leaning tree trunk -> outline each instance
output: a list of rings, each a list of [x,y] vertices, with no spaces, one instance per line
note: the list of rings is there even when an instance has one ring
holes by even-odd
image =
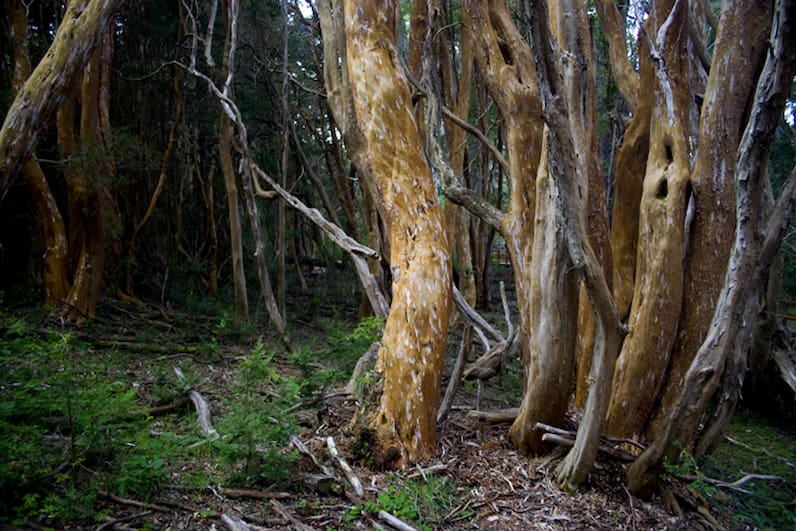
[[[19,91],[7,113],[0,134],[0,204],[3,200],[14,177],[34,148],[39,132],[60,107],[75,81],[86,65],[92,52],[102,38],[123,0],[72,0],[68,5],[64,18],[48,51]]]
[[[768,2],[749,1],[725,3],[714,47],[714,54],[701,115],[696,158],[689,182],[693,193],[693,220],[688,228],[685,253],[684,289],[687,294],[683,299],[677,338],[673,346],[668,378],[660,399],[661,404],[648,431],[650,438],[667,423],[673,404],[681,392],[683,378],[706,334],[721,288],[733,238],[735,197],[733,181],[736,154],[756,82],[755,77],[764,62],[763,51],[770,28],[772,5]],[[732,79],[732,89],[728,84],[727,79]]]
[[[43,256],[43,277],[46,296],[45,304],[53,308],[63,303],[68,293],[70,276],[67,258],[68,249],[65,225],[60,210],[39,164],[34,155],[22,166],[22,172],[28,192],[35,206],[37,222],[41,225],[45,246],[45,252]],[[21,1],[16,1],[8,12],[9,24],[12,34],[12,42],[15,68],[12,83],[15,94],[21,90],[26,79],[30,76],[31,68],[28,46],[28,31],[27,10]]]
[[[346,25],[347,57],[357,116],[365,137],[373,177],[377,185],[390,237],[393,298],[379,356],[379,366],[383,372],[384,386],[379,409],[373,420],[380,460],[387,464],[399,465],[415,461],[432,453],[436,440],[436,416],[440,398],[440,385],[446,345],[451,286],[450,260],[441,209],[437,201],[434,183],[423,153],[419,132],[413,116],[409,83],[399,60],[394,31],[395,4],[390,0],[374,0],[359,2],[346,0],[344,4]]]
[[[796,6],[795,0],[781,0],[776,3],[769,41],[770,47],[767,60],[759,79],[749,120],[739,147],[735,176],[736,214],[735,237],[723,286],[707,335],[686,374],[683,387],[667,423],[653,441],[628,470],[629,490],[637,495],[647,493],[657,482],[665,460],[674,463],[681,448],[689,448],[698,430],[705,410],[718,390],[713,419],[726,423],[728,418],[722,414],[723,410],[733,407],[740,391],[752,330],[751,323],[760,310],[760,301],[755,292],[765,281],[773,259],[796,208],[796,168],[792,172],[771,216],[765,219],[764,212],[765,174],[771,140],[781,116],[785,99],[789,96],[796,63]],[[716,425],[709,423],[703,429],[703,435],[714,430]],[[730,386],[719,390],[721,380]]]

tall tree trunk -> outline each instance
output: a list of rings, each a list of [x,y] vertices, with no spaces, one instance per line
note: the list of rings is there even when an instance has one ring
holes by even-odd
[[[559,466],[558,481],[567,490],[573,490],[585,480],[594,462],[609,401],[614,365],[624,332],[609,287],[610,269],[606,270],[604,259],[593,248],[606,245],[593,225],[593,215],[585,213],[584,202],[594,200],[603,186],[595,183],[593,163],[588,154],[596,152],[596,141],[590,137],[589,124],[593,119],[593,106],[596,99],[592,93],[593,79],[579,68],[590,54],[589,37],[585,2],[567,1],[551,6],[543,0],[529,2],[527,11],[531,14],[531,33],[544,117],[549,128],[548,155],[549,181],[556,191],[547,198],[550,217],[563,239],[535,247],[534,262],[565,251],[573,272],[583,281],[586,296],[580,302],[588,301],[593,318],[594,339],[586,355],[593,361],[589,376],[590,384],[584,413],[573,448]],[[571,301],[551,299],[545,304],[574,324],[575,316]],[[538,213],[542,208],[542,187],[538,191]],[[564,49],[560,52],[547,43],[557,41]],[[586,194],[583,188],[595,186],[599,192]],[[536,232],[536,241],[541,239],[542,232]],[[552,24],[548,24],[546,14],[550,17]],[[548,334],[557,330],[544,329]],[[570,273],[564,269],[559,275]]]
[[[477,298],[475,272],[470,225],[470,214],[465,208],[449,201],[445,206],[445,215],[451,249],[459,277],[459,288],[468,304],[475,307]],[[472,69],[474,60],[472,39],[464,27],[461,33],[461,70],[455,92],[451,72],[448,76],[448,80],[444,88],[447,104],[459,119],[467,121],[470,108],[472,76]],[[452,168],[456,175],[465,176],[465,164],[467,160],[467,140],[465,131],[448,120],[446,126],[449,153]],[[441,43],[436,43],[435,48],[440,59],[446,59],[446,70],[451,71],[450,62],[447,58],[447,50],[448,44],[442,37],[445,33],[439,32]]]
[[[518,414],[509,432],[509,438],[520,451],[527,454],[537,454],[545,449],[541,432],[534,427],[536,423],[562,425],[574,384],[575,368],[575,340],[577,336],[578,278],[567,248],[567,235],[563,227],[569,222],[566,218],[557,197],[568,192],[561,188],[563,184],[547,170],[547,149],[545,149],[536,183],[536,214],[534,226],[533,262],[526,265],[530,279],[527,322],[525,332],[529,337],[529,354],[524,354],[525,368],[525,390]],[[582,209],[572,209],[573,214],[582,216]]]
[[[126,286],[126,294],[134,297],[133,270],[137,241],[141,231],[154,213],[157,203],[164,189],[169,167],[177,138],[177,132],[182,116],[182,97],[180,89],[179,71],[178,67],[174,66],[172,83],[175,109],[172,123],[170,127],[167,142],[161,162],[158,180],[145,213],[134,229],[127,246]],[[180,28],[178,41],[182,39],[182,32]]]
[[[72,0],[68,5],[64,18],[48,51],[19,91],[7,113],[0,134],[0,205],[13,179],[34,148],[39,132],[60,107],[71,87],[86,65],[94,49],[106,33],[106,29],[124,0]]]
[[[230,232],[230,248],[232,263],[236,320],[243,321],[247,319],[249,310],[243,253],[242,235],[239,199],[236,174],[233,162],[232,151],[233,125],[225,109],[221,110],[219,130],[219,160],[226,191]],[[223,92],[226,97],[232,98],[234,91],[233,79],[234,73],[234,56],[237,39],[236,2],[233,0],[234,7],[226,3],[226,35],[221,74],[224,80]]]
[[[76,116],[78,96],[69,97],[58,113],[58,141],[61,157],[78,159],[67,164],[64,169],[68,193],[70,230],[69,243],[73,272],[72,281],[61,315],[69,321],[81,323],[95,314],[103,278],[106,247],[103,211],[106,204],[105,185],[101,179],[112,177],[113,168],[109,158],[109,147],[103,144],[100,129],[100,94],[101,68],[108,68],[110,64],[103,64],[101,50],[95,50],[84,71],[79,91],[80,115]]]
[[[649,435],[653,436],[668,420],[674,402],[681,392],[683,378],[706,334],[721,288],[733,238],[735,197],[733,180],[737,150],[756,82],[755,77],[764,61],[763,51],[770,28],[771,3],[748,0],[744,2],[726,2],[723,10],[701,116],[696,158],[690,180],[694,215],[688,231],[684,283],[685,290],[676,341],[673,346],[668,378]],[[732,88],[728,90],[728,79],[732,79]]]
[[[683,242],[688,180],[690,171],[688,129],[691,96],[688,81],[687,29],[688,13],[686,2],[679,0],[672,2],[660,0],[655,5],[648,23],[647,32],[655,47],[650,49],[657,62],[655,92],[657,99],[652,116],[651,141],[640,206],[638,250],[634,291],[628,326],[630,330],[617,363],[613,395],[606,428],[611,435],[640,436],[656,403],[676,335],[683,290]]]
[[[760,75],[749,120],[740,143],[735,171],[736,221],[735,237],[722,289],[705,339],[686,373],[682,392],[676,402],[668,422],[628,471],[628,482],[631,492],[644,495],[657,482],[664,460],[675,461],[680,448],[690,448],[709,402],[718,390],[713,420],[702,429],[703,436],[729,420],[725,414],[731,411],[738,398],[752,333],[751,324],[760,310],[760,301],[755,292],[765,282],[770,266],[796,208],[796,168],[792,171],[770,217],[764,215],[765,174],[771,140],[782,113],[785,98],[789,95],[796,64],[796,7],[795,0],[778,0],[775,4],[766,63]],[[726,387],[718,389],[723,380]]]
[[[39,164],[34,155],[22,166],[22,172],[28,192],[35,206],[38,222],[41,226],[45,247],[43,258],[45,305],[55,308],[64,302],[68,292],[70,283],[69,266],[67,258],[67,242],[66,231],[62,216]],[[22,1],[14,1],[7,15],[11,31],[15,69],[12,82],[13,93],[18,93],[31,72],[31,67],[28,48],[28,30],[27,11]]]
[[[222,110],[220,118],[219,133],[219,157],[221,172],[224,179],[227,201],[230,236],[230,248],[232,263],[235,309],[235,317],[240,321],[248,320],[248,303],[243,254],[242,234],[240,217],[238,191],[231,150],[232,124],[226,113]]]
[[[655,101],[653,65],[649,55],[649,46],[645,38],[638,39],[639,73],[635,73],[629,63],[625,31],[616,5],[610,0],[600,0],[595,3],[603,31],[607,38],[612,73],[632,115],[615,162],[615,185],[612,215],[611,244],[613,263],[613,291],[620,316],[624,322],[629,316],[635,282],[638,234],[639,230],[639,208],[642,192],[643,178],[648,156],[651,112]]]
[[[345,0],[345,12],[348,66],[358,119],[364,133],[373,177],[377,185],[390,238],[393,297],[378,363],[384,377],[384,386],[379,409],[373,420],[381,460],[388,464],[403,464],[416,461],[432,453],[436,440],[436,416],[440,398],[440,385],[445,352],[451,291],[450,261],[443,220],[430,170],[423,155],[419,130],[413,115],[409,83],[399,61],[394,32],[394,3],[390,0],[358,2]]]
[[[585,5],[578,1],[566,0],[548,4],[552,39],[559,43],[559,48],[567,59],[561,61],[560,70],[565,79],[564,92],[567,102],[569,128],[576,153],[580,154],[577,160],[579,173],[587,179],[588,194],[585,204],[589,242],[603,271],[605,280],[610,289],[612,270],[612,258],[609,239],[608,210],[604,179],[598,159],[597,116],[596,108],[597,100],[595,68],[590,27]],[[592,353],[595,339],[595,317],[584,284],[580,290],[579,300],[576,351],[578,370],[576,405],[581,406],[585,403],[588,387]]]

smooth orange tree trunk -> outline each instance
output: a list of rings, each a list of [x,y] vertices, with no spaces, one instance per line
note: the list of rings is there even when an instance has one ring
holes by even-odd
[[[390,0],[346,0],[344,4],[348,67],[358,120],[364,134],[373,178],[377,186],[390,239],[393,296],[379,356],[379,366],[383,373],[384,386],[379,409],[373,420],[381,460],[387,464],[399,465],[416,461],[432,453],[436,442],[436,416],[440,400],[440,385],[445,352],[451,293],[451,267],[445,228],[430,169],[423,154],[420,133],[413,114],[410,85],[398,55],[394,31],[396,4]]]
[[[6,115],[0,134],[0,202],[1,204],[13,179],[34,148],[39,132],[54,115],[63,102],[66,95],[86,65],[93,50],[101,40],[123,0],[74,0],[69,3],[61,25],[50,48],[20,89]]]
[[[64,301],[68,292],[70,280],[67,256],[68,247],[65,227],[62,216],[45,176],[34,154],[21,168],[26,187],[36,209],[36,218],[41,227],[45,244],[45,251],[43,257],[43,278],[45,290],[45,304],[54,308]],[[13,91],[18,94],[31,72],[31,67],[28,46],[28,31],[27,10],[21,1],[15,1],[9,10],[8,15],[11,32],[15,67],[13,78]]]

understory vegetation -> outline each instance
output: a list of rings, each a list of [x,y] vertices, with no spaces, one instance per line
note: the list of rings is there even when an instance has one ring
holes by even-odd
[[[66,328],[45,314],[2,305],[0,313],[0,486],[0,522],[17,525],[31,524],[51,529],[102,524],[111,520],[113,503],[133,502],[158,506],[166,492],[188,492],[197,519],[217,517],[204,500],[209,493],[242,489],[295,494],[292,509],[306,519],[337,512],[340,520],[326,528],[361,528],[367,517],[385,511],[421,529],[442,529],[474,517],[475,511],[459,502],[468,488],[452,476],[387,474],[381,489],[367,492],[361,503],[342,503],[340,491],[309,487],[313,473],[298,463],[303,458],[289,440],[296,435],[311,437],[320,424],[335,422],[322,397],[345,385],[357,360],[378,337],[382,321],[370,317],[358,323],[348,315],[328,315],[301,332],[303,342],[296,354],[288,355],[258,335],[254,326],[235,325],[221,309],[214,316],[163,315],[157,310],[106,302],[101,316],[83,328]],[[735,529],[787,529],[794,523],[796,488],[796,448],[793,431],[749,411],[742,411],[732,423],[728,440],[710,457],[698,463],[689,455],[666,467],[669,478],[712,507]],[[509,359],[501,372],[481,389],[465,381],[459,396],[476,397],[494,408],[510,407],[521,395],[522,372],[518,361]],[[216,436],[198,428],[196,410],[188,394],[194,389],[208,401]],[[731,490],[716,483],[731,483],[748,474],[779,476],[779,480],[751,481]],[[351,447],[348,456],[367,455],[366,440],[363,448]],[[354,464],[367,470],[374,465],[364,457]],[[336,419],[343,433],[351,418]]]

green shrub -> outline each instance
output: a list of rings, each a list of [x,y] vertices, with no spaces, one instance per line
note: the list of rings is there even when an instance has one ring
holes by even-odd
[[[361,506],[356,506],[347,513],[345,519],[350,522],[359,518],[363,512],[375,514],[383,510],[422,529],[426,530],[443,526],[445,517],[456,504],[458,495],[455,487],[448,479],[431,476],[424,479],[404,480],[390,486],[374,500],[368,500]]]
[[[222,436],[212,443],[224,464],[232,467],[233,471],[228,479],[234,484],[269,483],[283,483],[290,478],[289,466],[295,455],[285,451],[290,437],[298,429],[295,417],[287,410],[298,400],[300,385],[295,378],[281,376],[272,366],[273,354],[267,354],[261,339],[255,346],[249,356],[240,362],[230,399],[225,402],[225,413],[216,425]]]

